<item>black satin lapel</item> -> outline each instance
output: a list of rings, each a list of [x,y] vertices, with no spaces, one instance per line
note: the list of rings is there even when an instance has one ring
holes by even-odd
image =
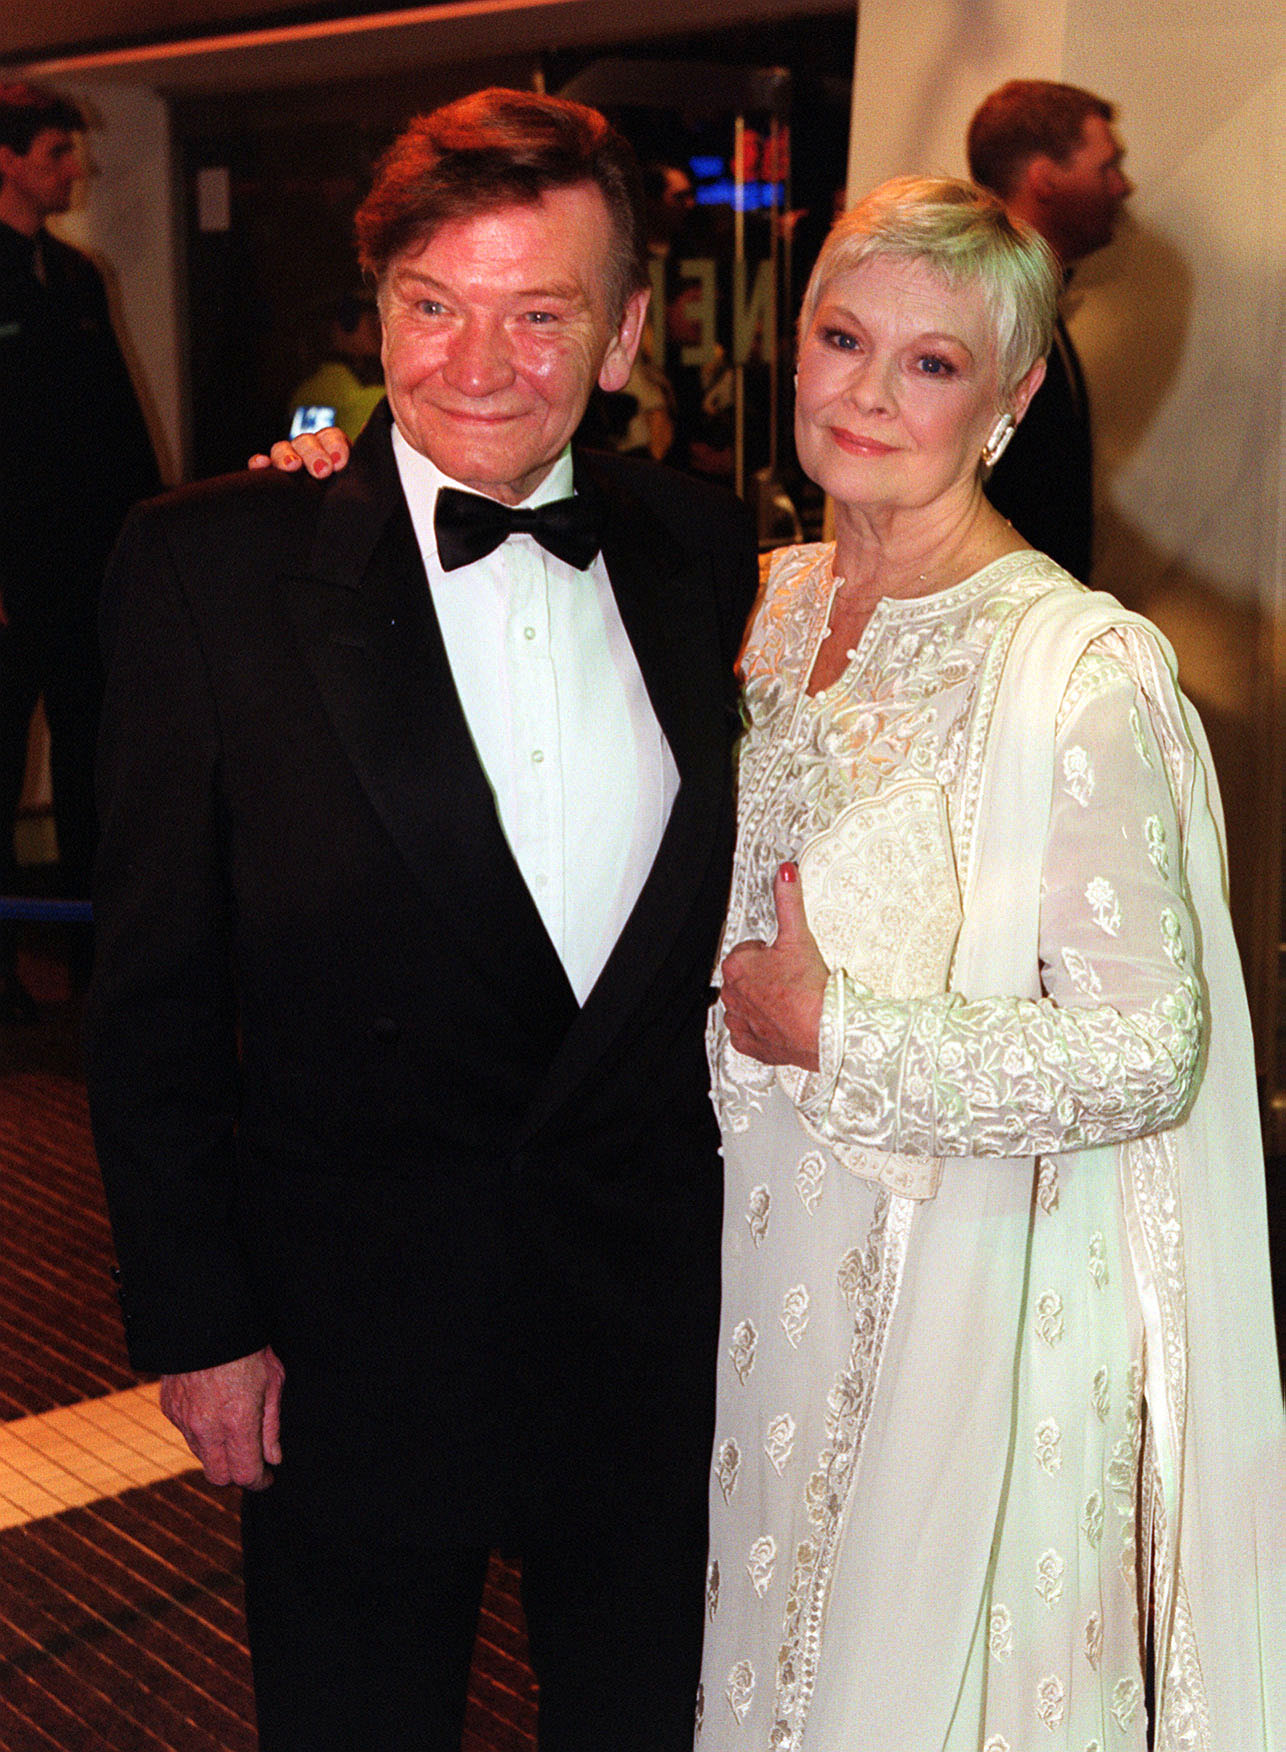
[[[413,528],[389,455],[396,492],[377,477],[355,479],[335,506],[328,504],[313,556],[325,575],[282,579],[304,657],[317,684],[325,710],[375,812],[448,932],[518,1004],[575,1003],[566,976],[506,841],[453,681]]]

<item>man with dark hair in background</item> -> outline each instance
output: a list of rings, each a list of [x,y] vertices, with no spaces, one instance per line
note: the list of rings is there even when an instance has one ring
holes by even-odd
[[[1013,217],[1027,222],[1046,239],[1068,276],[1079,260],[1111,243],[1131,184],[1121,167],[1125,151],[1114,129],[1114,106],[1086,90],[1055,82],[1015,79],[987,97],[970,121],[967,140],[970,175],[1002,200]],[[1032,545],[1047,553],[1079,579],[1088,580],[1093,550],[1093,483],[1090,411],[1080,362],[1060,316],[1044,382],[987,483],[987,495]]]
[[[0,83],[0,451],[22,463],[0,470],[0,894],[13,893],[17,881],[12,826],[22,786],[31,713],[42,694],[50,733],[53,797],[62,891],[71,897],[87,897],[95,836],[92,773],[102,686],[95,627],[100,584],[107,557],[129,505],[159,489],[160,479],[147,429],[112,326],[102,279],[88,258],[50,234],[44,222],[68,210],[81,169],[76,137],[86,124],[77,106],[39,86]],[[16,927],[0,922],[0,1020],[31,1020],[35,1007],[16,974]],[[73,974],[87,970],[87,958],[73,952]]]
[[[722,1182],[702,1038],[734,837],[730,755],[739,725],[733,664],[758,574],[749,520],[735,499],[642,460],[585,453],[570,446],[593,385],[612,393],[626,383],[647,310],[646,238],[634,155],[596,110],[527,93],[490,90],[416,120],[388,154],[357,220],[361,263],[377,289],[389,402],[364,427],[346,472],[326,480],[250,474],[188,490],[134,514],[114,561],[104,616],[110,670],[100,766],[99,953],[87,1020],[91,1109],[118,1249],[126,1330],[135,1365],[163,1374],[162,1404],[216,1483],[242,1484],[247,1611],[263,1752],[456,1752],[488,1549],[519,1553],[544,1752],[688,1752],[701,1646]]]

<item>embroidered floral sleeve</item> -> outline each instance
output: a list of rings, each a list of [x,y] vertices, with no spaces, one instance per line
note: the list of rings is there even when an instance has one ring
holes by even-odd
[[[1201,994],[1195,971],[1193,926],[1182,888],[1177,823],[1164,763],[1141,694],[1109,636],[1080,661],[1059,714],[1052,815],[1043,873],[1041,925],[1042,998],[966,1000],[956,994],[902,1001],[877,998],[840,972],[829,981],[819,1041],[821,1073],[809,1081],[803,1105],[811,1125],[832,1140],[918,1156],[1027,1155],[1123,1141],[1169,1126],[1182,1117],[1193,1089],[1202,1033]]]

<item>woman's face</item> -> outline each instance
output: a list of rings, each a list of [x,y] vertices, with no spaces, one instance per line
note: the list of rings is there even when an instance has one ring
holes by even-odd
[[[925,508],[957,488],[972,489],[983,445],[1003,407],[991,324],[978,285],[953,289],[921,262],[883,255],[828,281],[800,346],[796,409],[796,442],[801,465],[837,501],[876,512]]]

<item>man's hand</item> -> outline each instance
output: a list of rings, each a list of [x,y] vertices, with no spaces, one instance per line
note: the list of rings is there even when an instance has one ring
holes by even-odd
[[[258,1491],[272,1483],[272,1466],[281,1462],[280,1409],[284,1370],[270,1347],[208,1370],[162,1376],[160,1402],[164,1415],[177,1427],[211,1483],[218,1485],[233,1483]]]
[[[341,429],[331,426],[316,433],[299,434],[294,440],[281,440],[273,445],[269,454],[257,453],[248,460],[249,469],[274,468],[291,473],[303,466],[316,478],[322,478],[345,467],[350,453],[349,441]]]
[[[731,1042],[739,1052],[769,1065],[794,1064],[808,1071],[818,1070],[818,1033],[829,972],[808,925],[797,865],[786,863],[780,867],[773,887],[778,931],[771,947],[752,939],[737,945],[722,963],[722,996]]]

